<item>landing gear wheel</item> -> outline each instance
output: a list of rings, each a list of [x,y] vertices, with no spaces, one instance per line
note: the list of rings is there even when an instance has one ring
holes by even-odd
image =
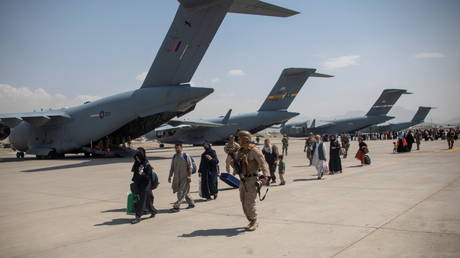
[[[17,151],[16,156],[18,159],[23,159],[25,156],[24,152],[18,152]]]
[[[165,145],[161,143],[159,146],[160,148],[164,148],[165,146]]]

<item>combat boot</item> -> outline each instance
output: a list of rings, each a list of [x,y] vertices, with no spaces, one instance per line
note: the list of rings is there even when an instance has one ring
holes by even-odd
[[[254,231],[258,228],[258,224],[257,220],[253,220],[249,223],[248,228],[249,231]]]

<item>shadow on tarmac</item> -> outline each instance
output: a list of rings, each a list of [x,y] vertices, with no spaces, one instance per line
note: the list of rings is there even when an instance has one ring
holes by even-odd
[[[102,211],[100,212],[103,213],[113,213],[111,212],[115,213],[117,212],[126,213],[126,208],[121,208],[119,209],[113,209]],[[157,208],[157,214],[171,213],[169,209],[160,209],[158,210]],[[150,213],[146,212],[143,214],[146,215]]]
[[[2,158],[0,159],[0,163],[15,162],[22,162],[30,160],[36,160],[35,158],[31,157],[26,157],[21,159],[14,157],[10,157],[12,158]]]
[[[116,159],[94,159],[85,161],[80,163],[63,165],[53,166],[41,168],[24,170],[20,171],[22,172],[40,172],[57,170],[66,169],[76,168],[80,167],[95,166],[108,164],[119,163],[132,163],[132,159],[118,159],[114,158]]]
[[[110,221],[105,222],[98,224],[93,225],[95,226],[106,226],[115,225],[130,224],[133,218],[116,218],[118,219],[113,219]]]
[[[117,218],[101,223],[93,225],[95,226],[110,226],[117,225],[130,224],[133,218],[134,217],[130,218]],[[113,209],[109,210],[101,211],[101,213],[106,213],[115,212],[126,213],[126,209],[124,208],[120,208],[122,209]],[[157,214],[161,214],[170,213],[170,210],[168,209],[159,209],[161,210],[157,210]],[[150,217],[150,214],[146,212],[143,214]],[[146,219],[150,219],[147,217],[142,217],[142,220]]]
[[[116,212],[126,212],[126,208],[122,208],[120,209],[113,209],[109,210],[101,211],[101,213],[105,213]]]
[[[294,179],[293,182],[297,182],[308,181],[318,181],[318,179],[316,178],[303,178],[299,179]]]
[[[233,237],[238,235],[247,231],[247,229],[243,227],[237,227],[235,228],[214,229],[201,230],[197,230],[187,234],[180,235],[179,237],[183,237],[188,238],[192,237],[211,236],[220,236]]]
[[[230,187],[226,187],[228,188],[221,188],[217,190],[222,191],[227,191],[232,190],[236,190],[239,188]],[[198,193],[198,191],[190,191],[190,193]]]

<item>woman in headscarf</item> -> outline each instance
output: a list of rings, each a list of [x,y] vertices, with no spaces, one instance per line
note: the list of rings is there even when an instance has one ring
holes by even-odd
[[[142,148],[138,148],[137,151],[133,157],[134,159],[134,163],[132,167],[133,176],[132,179],[133,183],[131,187],[131,191],[135,194],[139,195],[139,199],[135,203],[135,219],[130,222],[133,224],[140,222],[140,219],[144,212],[144,206],[150,214],[150,218],[154,217],[158,211],[153,207],[153,203],[152,184],[155,182],[152,182],[152,168],[147,160],[145,150]]]
[[[407,150],[407,146],[408,146],[406,138],[406,134],[403,132],[401,132],[398,137],[397,152],[399,153],[406,152]]]
[[[364,142],[362,137],[359,137],[358,140],[359,144],[359,148],[355,156],[356,159],[360,160],[361,164],[361,166],[363,166],[365,165],[365,161],[364,160],[365,156],[368,151],[368,148],[366,143]]]
[[[217,198],[218,192],[217,180],[218,176],[218,165],[219,161],[217,157],[216,153],[212,148],[210,144],[206,143],[202,146],[204,147],[204,151],[201,156],[200,166],[198,171],[201,178],[201,189],[202,197],[208,200],[211,200],[211,195],[215,199]]]
[[[338,172],[342,173],[342,168],[340,155],[340,151],[341,147],[339,141],[337,140],[335,135],[331,135],[330,138],[330,153],[329,158],[330,156],[329,162],[329,166],[330,174],[334,174],[334,173]]]

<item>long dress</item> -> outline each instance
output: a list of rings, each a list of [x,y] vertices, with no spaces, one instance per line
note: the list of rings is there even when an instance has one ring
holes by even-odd
[[[139,195],[139,200],[135,204],[135,209],[136,217],[139,218],[143,215],[144,211],[146,211],[152,214],[156,214],[157,212],[153,205],[153,195],[151,186],[152,172],[152,168],[148,162],[140,163],[136,161],[132,167],[133,175],[132,179],[133,183],[131,187],[132,192]],[[139,167],[142,165],[144,168],[141,174],[139,171]]]
[[[407,133],[406,137],[407,145],[407,151],[410,152],[411,152],[413,143],[415,142],[415,140],[412,134],[413,133],[408,132],[410,133]]]
[[[201,187],[202,197],[207,199],[211,199],[211,196],[218,194],[218,179],[217,181],[218,173],[218,165],[219,161],[217,157],[216,153],[213,149],[209,148],[209,149],[205,150],[201,156],[199,171],[201,178]],[[209,160],[204,155],[209,155],[213,158]]]
[[[336,140],[332,141],[331,140],[330,147],[329,165],[329,169],[332,173],[337,172],[342,172],[342,168],[340,154],[340,149],[341,147],[338,141]]]

